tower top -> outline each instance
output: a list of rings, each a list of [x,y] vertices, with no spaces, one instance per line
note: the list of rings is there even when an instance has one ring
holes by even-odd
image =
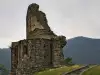
[[[39,5],[35,3],[33,3],[28,6],[28,7],[26,19],[26,35],[27,39],[31,39],[39,37],[40,39],[41,36],[46,37],[44,36],[48,36],[48,37],[52,35],[53,37],[54,35],[53,30],[52,32],[48,24],[48,22],[46,16],[47,15],[43,12],[39,10]]]
[[[39,9],[39,5],[35,3],[33,3],[28,6],[28,10],[38,11]]]

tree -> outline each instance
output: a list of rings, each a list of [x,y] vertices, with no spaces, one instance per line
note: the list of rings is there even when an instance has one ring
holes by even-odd
[[[8,70],[3,66],[5,65],[0,64],[0,67],[1,75],[8,75],[9,74]]]
[[[72,58],[70,57],[66,58],[65,61],[66,65],[72,65],[73,63],[72,62]]]

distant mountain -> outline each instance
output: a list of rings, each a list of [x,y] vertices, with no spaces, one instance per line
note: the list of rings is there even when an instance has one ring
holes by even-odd
[[[76,37],[68,40],[67,43],[67,45],[65,46],[63,51],[65,58],[68,57],[72,57],[74,63],[81,64],[100,64],[100,39],[95,39],[79,36],[81,37]]]
[[[4,49],[0,49],[0,64],[3,64],[6,68],[10,70],[11,66],[11,52],[9,48],[2,48]]]

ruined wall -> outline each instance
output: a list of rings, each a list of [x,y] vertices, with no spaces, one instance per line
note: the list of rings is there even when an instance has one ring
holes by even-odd
[[[18,53],[18,57],[15,57],[18,59],[18,63],[15,65],[18,67],[12,68],[13,70],[11,71],[16,72],[17,75],[25,75],[23,74],[27,75],[31,75],[31,73],[33,74],[35,72],[42,70],[46,68],[56,67],[60,67],[60,66],[64,65],[63,58],[64,60],[62,53],[62,45],[65,43],[60,41],[61,39],[58,37],[50,39],[48,39],[38,38],[30,40],[22,40],[17,43],[18,44],[17,47],[19,48],[17,48],[19,52]],[[62,40],[65,40],[64,36]],[[12,44],[12,48],[13,46],[15,44]],[[17,54],[15,53],[13,52],[13,54]],[[13,63],[12,65],[14,65]],[[14,49],[15,51],[15,48]]]
[[[11,56],[12,54],[11,59],[12,62],[11,67],[12,65],[11,71],[11,75],[33,75],[33,73],[44,69],[47,68],[55,67],[59,67],[63,65],[64,65],[64,58],[63,54],[62,49],[65,45],[66,43],[66,38],[63,36],[58,36],[51,31],[50,26],[49,28],[45,13],[42,13],[44,12],[38,10],[39,8],[39,6],[38,5],[33,3],[34,4],[29,5],[26,18],[26,34],[27,38],[25,40],[21,40],[17,42],[13,42],[11,48]]]
[[[66,44],[66,37],[62,36],[58,36],[54,38],[52,38],[53,40],[52,45],[53,45],[52,49],[53,57],[53,67],[59,67],[63,65],[64,65],[64,61],[63,48]]]
[[[49,67],[53,67],[52,60],[53,59],[52,52],[52,41],[47,39],[34,39],[30,40],[27,40],[27,46],[28,52],[25,56],[24,54],[24,57],[20,57],[21,59],[18,64],[18,66],[16,70],[18,71],[16,71],[17,75],[24,75],[22,74],[28,75],[26,74],[31,75],[30,73],[32,73],[32,74],[37,71],[39,71],[47,67],[48,68]],[[22,44],[21,44],[19,45],[24,45]],[[23,52],[21,49],[20,50]]]
[[[13,44],[11,48],[11,74],[14,75],[16,72],[16,70],[18,62],[18,43],[16,42],[11,43]]]
[[[44,34],[45,32],[51,33],[52,35],[56,35],[51,31],[50,27],[48,26],[48,22],[46,18],[46,16],[45,13],[43,13],[42,11],[39,10],[39,5],[36,4],[34,3],[30,5],[29,6],[27,11],[27,16],[26,16],[26,37],[27,37],[27,39],[31,39],[33,37],[34,38],[34,34],[36,37],[37,35],[35,35],[36,34],[36,32],[34,32],[35,29],[45,30],[45,32],[43,33]],[[31,35],[32,37],[30,38]],[[33,35],[33,36],[32,35]]]

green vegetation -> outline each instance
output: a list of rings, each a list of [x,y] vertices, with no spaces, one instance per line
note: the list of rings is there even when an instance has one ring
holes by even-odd
[[[73,58],[69,57],[64,60],[66,65],[73,65],[72,60],[72,59]]]
[[[61,75],[62,73],[69,72],[73,70],[77,69],[81,67],[81,65],[75,65],[73,66],[64,66],[59,68],[46,70],[44,71],[38,72],[34,74],[36,75]]]
[[[84,72],[82,75],[100,75],[100,66],[95,66],[97,67],[94,67]]]
[[[9,72],[8,71],[4,66],[5,65],[0,64],[0,71],[1,71],[0,75],[8,75]]]

